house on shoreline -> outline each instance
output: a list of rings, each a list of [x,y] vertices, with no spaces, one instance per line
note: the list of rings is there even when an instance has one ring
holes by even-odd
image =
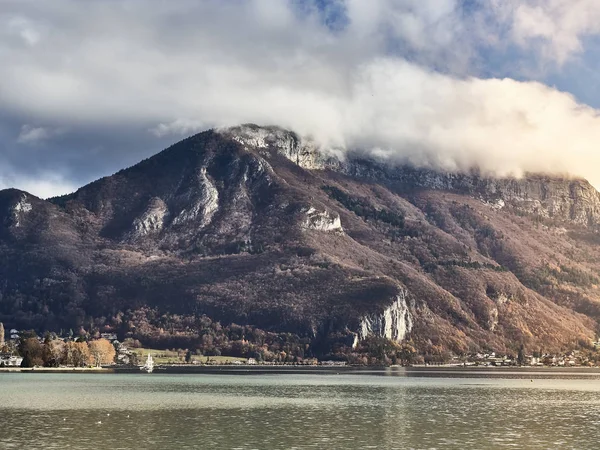
[[[9,353],[0,353],[0,367],[20,367],[23,360],[23,358],[18,356],[15,356]]]

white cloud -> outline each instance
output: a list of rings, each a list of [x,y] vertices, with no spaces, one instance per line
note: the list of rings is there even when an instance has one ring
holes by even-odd
[[[475,166],[489,172],[503,174],[536,171],[566,172],[590,178],[600,186],[600,160],[593,145],[600,139],[598,111],[577,103],[571,96],[538,83],[468,77],[474,37],[481,38],[486,45],[496,45],[504,35],[499,24],[510,24],[507,36],[524,46],[540,45],[543,53],[560,63],[580,49],[582,35],[595,32],[596,25],[582,18],[582,11],[595,18],[593,3],[580,0],[572,3],[577,11],[558,14],[567,2],[531,0],[481,3],[486,10],[466,19],[457,0],[346,0],[348,27],[331,32],[313,9],[299,15],[290,2],[271,3],[265,0],[214,2],[138,0],[82,3],[72,0],[46,2],[5,0],[5,16],[26,17],[30,23],[44,22],[44,38],[26,51],[7,40],[0,40],[0,56],[5,63],[0,66],[0,114],[27,117],[27,122],[54,126],[23,126],[17,141],[24,144],[56,137],[57,130],[78,127],[109,131],[126,126],[160,137],[185,135],[206,127],[234,125],[247,122],[281,125],[313,137],[327,146],[372,149],[393,159],[459,171]],[[393,50],[400,45],[410,57],[401,57]],[[426,67],[445,67],[444,75]]]
[[[70,193],[75,191],[77,187],[59,174],[46,172],[41,173],[34,176],[18,173],[14,171],[9,172],[5,167],[0,175],[0,189],[11,188],[19,189],[44,199]]]
[[[17,143],[21,144],[34,145],[61,135],[67,131],[61,127],[56,128],[46,127],[38,127],[28,124],[24,124],[21,128],[20,132],[17,138]]]
[[[45,128],[41,127],[34,127],[30,125],[26,124],[21,127],[21,130],[17,139],[17,142],[23,144],[30,144],[45,140],[51,136],[51,132]]]
[[[571,57],[583,52],[583,39],[600,33],[600,3],[596,0],[492,0],[495,10],[496,16],[499,20],[510,24],[512,37],[516,43],[523,47],[530,48],[537,48],[545,60],[562,65]]]
[[[40,31],[33,22],[26,18],[19,16],[13,16],[7,21],[5,30],[10,34],[20,37],[24,43],[30,46],[34,46],[40,41],[41,37]]]
[[[178,137],[195,133],[207,127],[202,122],[186,119],[177,119],[168,123],[160,123],[154,127],[152,127],[149,131],[157,137],[174,136]]]
[[[344,109],[347,113],[342,121],[348,128],[342,131],[351,146],[374,146],[386,152],[390,158],[399,158],[422,166],[441,167],[450,170],[465,170],[477,166],[486,173],[521,175],[525,172],[538,171],[557,173],[569,173],[586,177],[600,187],[600,154],[596,149],[596,143],[600,141],[600,122],[599,111],[580,104],[571,96],[538,83],[527,83],[506,79],[459,79],[433,73],[404,62],[382,60],[365,68],[357,80],[352,101]]]

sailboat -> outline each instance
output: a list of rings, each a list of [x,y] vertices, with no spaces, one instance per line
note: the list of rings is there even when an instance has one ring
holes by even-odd
[[[152,373],[154,368],[153,358],[152,358],[151,354],[148,354],[146,362],[143,366],[140,367],[140,370],[145,371],[148,373]]]

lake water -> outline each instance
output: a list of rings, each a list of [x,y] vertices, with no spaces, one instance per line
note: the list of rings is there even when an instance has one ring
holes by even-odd
[[[398,449],[419,448],[454,449],[513,448],[547,449],[551,448],[596,449],[600,447],[600,375],[589,372],[581,374],[555,371],[546,373],[506,372],[485,372],[405,371],[401,369],[357,374],[213,375],[121,374],[36,374],[0,373],[0,449],[24,448],[129,449]]]

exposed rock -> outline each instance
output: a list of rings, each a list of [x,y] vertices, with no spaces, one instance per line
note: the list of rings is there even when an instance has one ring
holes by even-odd
[[[336,232],[343,233],[343,230],[340,218],[338,214],[333,214],[328,211],[319,211],[313,207],[310,207],[306,212],[306,217],[301,226],[305,229],[329,232]]]
[[[497,307],[495,306],[494,306],[489,309],[489,317],[487,325],[487,327],[490,331],[494,331],[497,327],[498,323],[499,312]]]
[[[377,314],[370,314],[362,317],[360,322],[359,333],[360,339],[365,339],[371,336],[385,338],[399,342],[403,341],[412,328],[413,324],[413,319],[407,301],[407,291],[401,290],[394,302],[381,313]]]
[[[481,197],[494,209],[501,209],[509,205],[525,213],[539,216],[545,218],[571,222],[580,225],[591,225],[600,224],[600,194],[585,180],[536,175],[528,175],[522,178],[510,178],[500,179],[484,176],[475,172],[469,174],[436,172],[428,169],[418,169],[404,165],[395,166],[387,161],[379,163],[373,160],[366,160],[359,154],[349,154],[345,160],[337,159],[335,150],[319,148],[314,142],[302,139],[294,133],[274,127],[261,128],[249,125],[224,130],[246,146],[264,149],[274,149],[301,167],[310,170],[330,170],[347,174],[356,177],[373,179],[379,181],[386,180],[413,188],[418,187],[430,189],[464,192],[476,197]]]
[[[317,169],[323,169],[329,166],[329,158],[325,156],[324,150],[319,148],[315,143],[309,140],[302,139],[295,133],[276,127],[258,127],[254,125],[245,125],[241,126],[220,130],[221,133],[232,138],[243,145],[247,148],[255,148],[264,150],[271,149],[284,156],[298,165],[303,168],[312,170]]]
[[[195,198],[190,205],[182,210],[173,220],[173,224],[177,225],[185,222],[197,220],[199,228],[203,228],[210,223],[219,205],[219,194],[216,187],[207,176],[206,167],[202,167],[199,172],[198,177],[198,186],[188,194],[190,197]],[[200,192],[199,196],[195,193]]]
[[[164,227],[169,214],[167,206],[162,199],[155,197],[151,199],[147,208],[141,216],[135,219],[132,225],[132,230],[128,237],[131,239],[135,239],[154,233],[161,231]]]
[[[511,301],[511,297],[505,294],[506,293],[501,293],[498,295],[494,297],[496,298],[492,299],[499,305],[503,305],[508,302]]]
[[[13,218],[15,227],[20,227],[22,218],[23,215],[29,213],[32,209],[32,204],[28,201],[27,196],[24,192],[21,196],[19,201],[14,205],[13,210]]]
[[[351,159],[346,163],[341,163],[331,168],[353,176],[397,183],[409,189],[421,188],[466,193],[476,198],[481,197],[496,209],[501,209],[508,205],[525,213],[587,226],[600,224],[600,194],[584,179],[569,179],[539,175],[529,175],[521,179],[513,178],[498,179],[491,177],[484,177],[476,173],[468,174],[444,173],[404,166],[395,167],[361,159]]]

